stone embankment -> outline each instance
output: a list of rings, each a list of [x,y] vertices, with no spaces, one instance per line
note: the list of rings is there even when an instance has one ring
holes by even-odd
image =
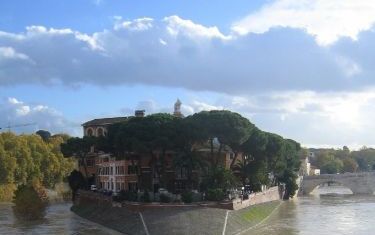
[[[251,195],[248,200],[243,200],[237,199],[232,202],[218,203],[214,203],[174,204],[146,203],[118,203],[114,202],[108,197],[88,192],[81,192],[79,197],[72,209],[74,212],[83,217],[126,234],[232,234],[239,234],[244,231],[248,231],[269,216],[281,202],[279,190],[275,187],[263,192]]]

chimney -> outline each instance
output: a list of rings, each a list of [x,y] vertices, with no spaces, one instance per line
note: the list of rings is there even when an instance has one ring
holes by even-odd
[[[136,110],[135,113],[135,117],[144,117],[145,113],[145,110]]]

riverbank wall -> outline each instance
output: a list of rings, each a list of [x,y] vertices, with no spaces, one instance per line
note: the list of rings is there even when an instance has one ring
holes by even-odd
[[[235,200],[232,202],[223,202],[219,203],[209,202],[204,202],[189,204],[182,204],[140,203],[120,203],[114,202],[108,197],[94,193],[81,191],[79,196],[71,210],[81,216],[92,221],[127,234],[230,234],[239,234],[243,231],[251,230],[251,228],[265,219],[274,211],[281,202],[279,192],[277,188],[272,188],[264,192],[252,195],[248,200]]]

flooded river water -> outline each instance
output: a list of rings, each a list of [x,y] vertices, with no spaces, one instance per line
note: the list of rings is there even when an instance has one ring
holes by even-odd
[[[13,215],[12,204],[8,203],[0,203],[0,235],[27,234],[43,235],[62,234],[87,235],[111,234],[115,235],[119,233],[84,219],[76,215],[70,211],[71,203],[58,203],[50,205],[47,211],[46,219],[33,222],[23,222],[16,219]]]
[[[366,196],[348,195],[351,191],[340,186],[332,186],[330,187],[323,187],[318,189],[313,192],[314,194],[307,197],[301,197],[295,200],[285,202],[280,206],[278,210],[273,213],[270,218],[260,225],[254,230],[247,234],[262,235],[268,235],[272,234],[279,235],[371,235],[375,234],[375,196]]]
[[[366,196],[344,195],[351,192],[339,186],[331,186],[318,189],[315,194],[307,197],[301,197],[295,200],[285,202],[264,222],[255,228],[245,234],[264,235],[349,235],[370,235],[375,234],[375,196]],[[19,221],[13,216],[11,204],[0,204],[0,234],[80,234],[84,235],[111,234],[120,234],[104,227],[86,220],[70,212],[71,203],[60,203],[58,204],[52,204],[48,209],[46,219],[37,222],[27,223]],[[319,195],[322,193],[326,195]]]

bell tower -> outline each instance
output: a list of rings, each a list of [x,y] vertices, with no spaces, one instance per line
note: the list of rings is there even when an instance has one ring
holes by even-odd
[[[181,112],[181,104],[182,104],[180,100],[178,98],[174,105],[174,111],[173,115],[177,117],[183,117],[182,113]]]

